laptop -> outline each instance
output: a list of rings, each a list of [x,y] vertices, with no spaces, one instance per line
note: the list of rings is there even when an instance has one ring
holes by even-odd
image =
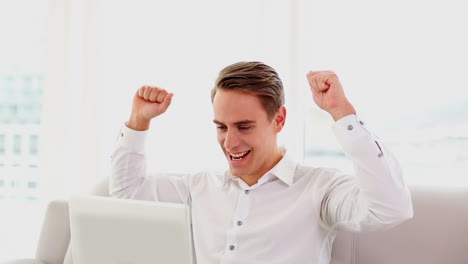
[[[70,197],[69,204],[72,255],[74,264],[156,264],[160,263],[183,264],[196,264],[192,235],[190,207],[184,204],[156,202],[87,195],[75,195]]]

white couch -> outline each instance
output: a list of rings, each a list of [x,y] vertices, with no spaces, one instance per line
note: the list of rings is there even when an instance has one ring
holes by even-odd
[[[361,233],[339,233],[334,241],[331,264],[468,264],[468,188],[428,187],[421,187],[411,186],[414,211],[414,218],[394,228],[383,232]],[[67,201],[55,200],[49,204],[42,227],[35,259],[25,259],[9,261],[3,264],[72,264],[71,253],[68,248],[70,237],[68,206]],[[108,196],[108,180],[104,179],[92,189],[91,194],[103,196]]]

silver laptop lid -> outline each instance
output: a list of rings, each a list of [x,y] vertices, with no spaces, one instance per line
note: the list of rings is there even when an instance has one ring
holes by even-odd
[[[143,201],[86,195],[70,197],[69,203],[70,217],[72,255],[74,264],[134,264],[166,263],[177,264],[196,264],[193,246],[191,224],[190,209],[189,205],[170,203]]]

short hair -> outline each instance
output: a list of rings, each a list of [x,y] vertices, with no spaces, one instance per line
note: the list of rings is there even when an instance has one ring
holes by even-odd
[[[221,70],[215,83],[215,87],[211,91],[211,100],[213,101],[217,91],[222,90],[239,91],[256,95],[259,99],[270,120],[272,119],[280,107],[284,105],[284,92],[282,82],[277,72],[271,67],[261,62],[239,62],[228,66]]]

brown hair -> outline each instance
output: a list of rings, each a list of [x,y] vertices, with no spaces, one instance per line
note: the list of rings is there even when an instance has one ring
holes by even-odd
[[[221,70],[215,84],[215,86],[211,91],[211,100],[213,101],[218,89],[244,92],[256,95],[260,99],[261,103],[271,121],[277,111],[284,103],[284,94],[282,82],[277,73],[273,68],[261,62],[239,62],[228,66]]]

